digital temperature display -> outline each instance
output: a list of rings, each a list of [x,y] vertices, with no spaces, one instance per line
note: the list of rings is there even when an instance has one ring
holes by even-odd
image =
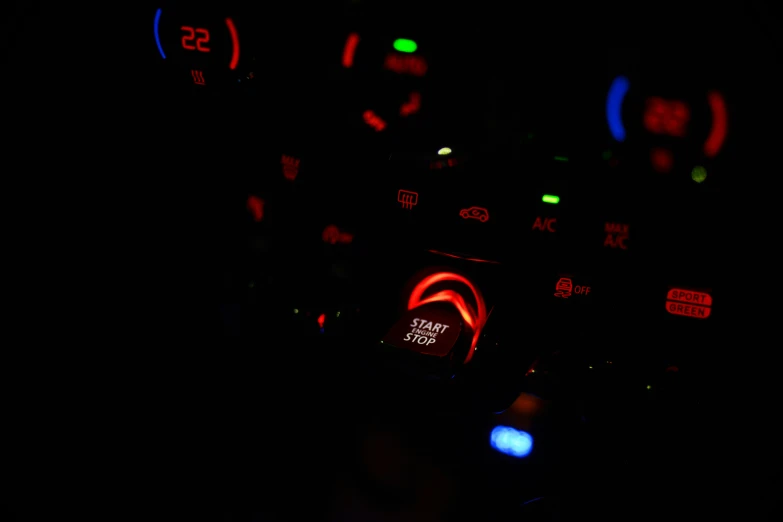
[[[647,99],[646,104],[646,109],[644,115],[644,124],[647,130],[655,134],[666,134],[675,137],[685,137],[687,130],[687,125],[690,119],[690,110],[684,102],[680,101],[668,101],[658,97],[652,97]]]
[[[680,99],[670,99],[658,95],[646,96],[632,96],[630,103],[626,103],[631,86],[630,80],[623,76],[617,76],[611,83],[606,100],[606,118],[611,136],[617,142],[622,143],[627,139],[624,111],[624,107],[631,110],[636,117],[628,121],[637,120],[640,124],[638,129],[655,136],[644,138],[650,140],[650,159],[653,169],[661,173],[669,173],[675,168],[697,173],[690,176],[699,183],[704,181],[703,167],[698,165],[680,165],[674,151],[681,147],[664,137],[676,138],[676,142],[700,148],[702,157],[708,159],[715,158],[724,146],[728,130],[728,118],[726,104],[722,94],[715,90],[706,90],[706,97],[701,100],[696,96],[688,97],[689,103]]]
[[[182,47],[187,50],[197,50],[203,52],[208,52],[211,50],[205,45],[208,43],[210,38],[208,30],[203,28],[195,28],[188,26],[182,26],[181,28],[184,34],[181,39]],[[195,46],[193,43],[195,39]]]

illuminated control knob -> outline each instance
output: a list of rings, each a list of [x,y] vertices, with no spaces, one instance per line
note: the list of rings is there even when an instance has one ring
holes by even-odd
[[[349,117],[354,124],[365,128],[368,133],[383,135],[399,130],[405,130],[420,116],[427,101],[426,81],[429,71],[429,60],[426,49],[412,38],[386,38],[369,31],[351,31],[346,37],[342,52],[342,66],[345,70],[349,84]]]
[[[174,66],[174,70],[181,80],[201,88],[213,85],[232,85],[254,76],[252,72],[241,68],[241,55],[240,33],[238,24],[233,17],[219,14],[215,15],[163,7],[155,11],[153,17],[153,37],[159,60]]]
[[[724,147],[728,132],[728,112],[726,102],[720,91],[707,88],[699,95],[676,98],[661,94],[657,89],[620,75],[613,79],[608,90],[605,106],[606,119],[610,135],[620,152],[622,143],[643,148],[653,170],[664,174],[676,171],[683,171],[697,183],[703,183],[707,178],[707,171],[702,164],[714,160]],[[607,159],[616,164],[622,154],[607,154]]]

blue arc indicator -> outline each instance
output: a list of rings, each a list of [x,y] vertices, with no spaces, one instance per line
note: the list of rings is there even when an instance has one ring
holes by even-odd
[[[626,133],[622,119],[622,105],[625,97],[630,87],[630,82],[625,76],[619,76],[613,80],[608,93],[606,104],[606,116],[610,131],[614,139],[619,142],[624,142]]]
[[[166,59],[166,56],[162,48],[162,47],[159,35],[159,23],[162,11],[159,7],[156,12],[154,20],[154,33],[155,39],[159,52],[163,59]]]

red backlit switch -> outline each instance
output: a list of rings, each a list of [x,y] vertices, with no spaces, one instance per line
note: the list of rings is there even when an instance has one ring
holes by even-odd
[[[401,203],[403,209],[410,210],[417,205],[418,201],[418,193],[412,191],[404,190],[398,190],[397,202]]]
[[[532,226],[532,230],[536,230],[544,232],[548,232],[552,233],[556,232],[556,226],[557,218],[543,217],[538,216]]]
[[[396,53],[389,53],[384,62],[384,68],[398,74],[411,75],[420,77],[426,74],[428,67],[427,62],[423,57],[415,55],[404,55]]]
[[[204,76],[202,71],[198,70],[191,70],[191,74],[195,85],[205,85],[205,81]]]
[[[411,92],[409,95],[409,99],[401,105],[400,112],[400,116],[406,117],[414,114],[418,113],[421,107],[421,97],[420,93],[416,92]]]
[[[696,291],[676,288],[671,288],[667,294],[666,309],[670,314],[705,319],[710,316],[712,303],[712,298],[710,294]]]
[[[448,158],[450,159],[430,161],[430,169],[434,170],[445,169],[443,168],[456,167],[461,162],[455,158]]]
[[[662,173],[668,173],[673,169],[674,159],[672,152],[670,150],[662,148],[655,148],[651,150],[651,164],[656,171]]]
[[[557,282],[554,296],[557,297],[567,298],[571,296],[573,291],[573,281],[569,278],[560,278]]]
[[[351,244],[353,241],[353,234],[342,231],[335,225],[328,225],[324,230],[322,234],[322,240],[326,243],[334,245],[339,244]]]
[[[556,283],[554,297],[568,298],[574,295],[587,296],[591,291],[591,287],[583,285],[574,285],[572,278],[561,277]]]
[[[247,209],[250,213],[252,217],[255,222],[261,222],[264,217],[264,211],[265,201],[257,196],[252,195],[248,197],[247,204]]]
[[[488,210],[484,208],[475,206],[469,208],[460,210],[460,217],[464,219],[474,219],[479,221],[483,223],[489,220],[490,216]]]
[[[371,110],[368,110],[363,113],[363,118],[366,124],[372,128],[377,132],[381,132],[385,129],[387,125],[385,121]]]
[[[443,357],[449,354],[457,342],[462,331],[462,325],[459,313],[436,305],[426,305],[407,312],[391,329],[383,339],[384,344],[388,344],[397,348],[410,350],[423,354]]]
[[[295,180],[299,173],[300,164],[301,160],[297,158],[283,154],[281,161],[282,168],[285,179],[293,181]]]
[[[629,225],[624,223],[606,222],[604,227],[606,236],[604,242],[604,246],[607,247],[616,249],[627,250],[628,246],[627,242],[629,237]]]
[[[646,103],[646,109],[644,115],[644,124],[648,131],[657,134],[666,134],[671,136],[680,137],[685,136],[688,123],[690,119],[690,110],[684,102],[680,101],[671,101],[665,100],[659,97],[650,97]]]

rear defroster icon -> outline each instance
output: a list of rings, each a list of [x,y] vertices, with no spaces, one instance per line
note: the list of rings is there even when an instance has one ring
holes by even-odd
[[[418,202],[418,193],[406,190],[398,190],[397,202],[401,203],[403,209],[411,210]]]

